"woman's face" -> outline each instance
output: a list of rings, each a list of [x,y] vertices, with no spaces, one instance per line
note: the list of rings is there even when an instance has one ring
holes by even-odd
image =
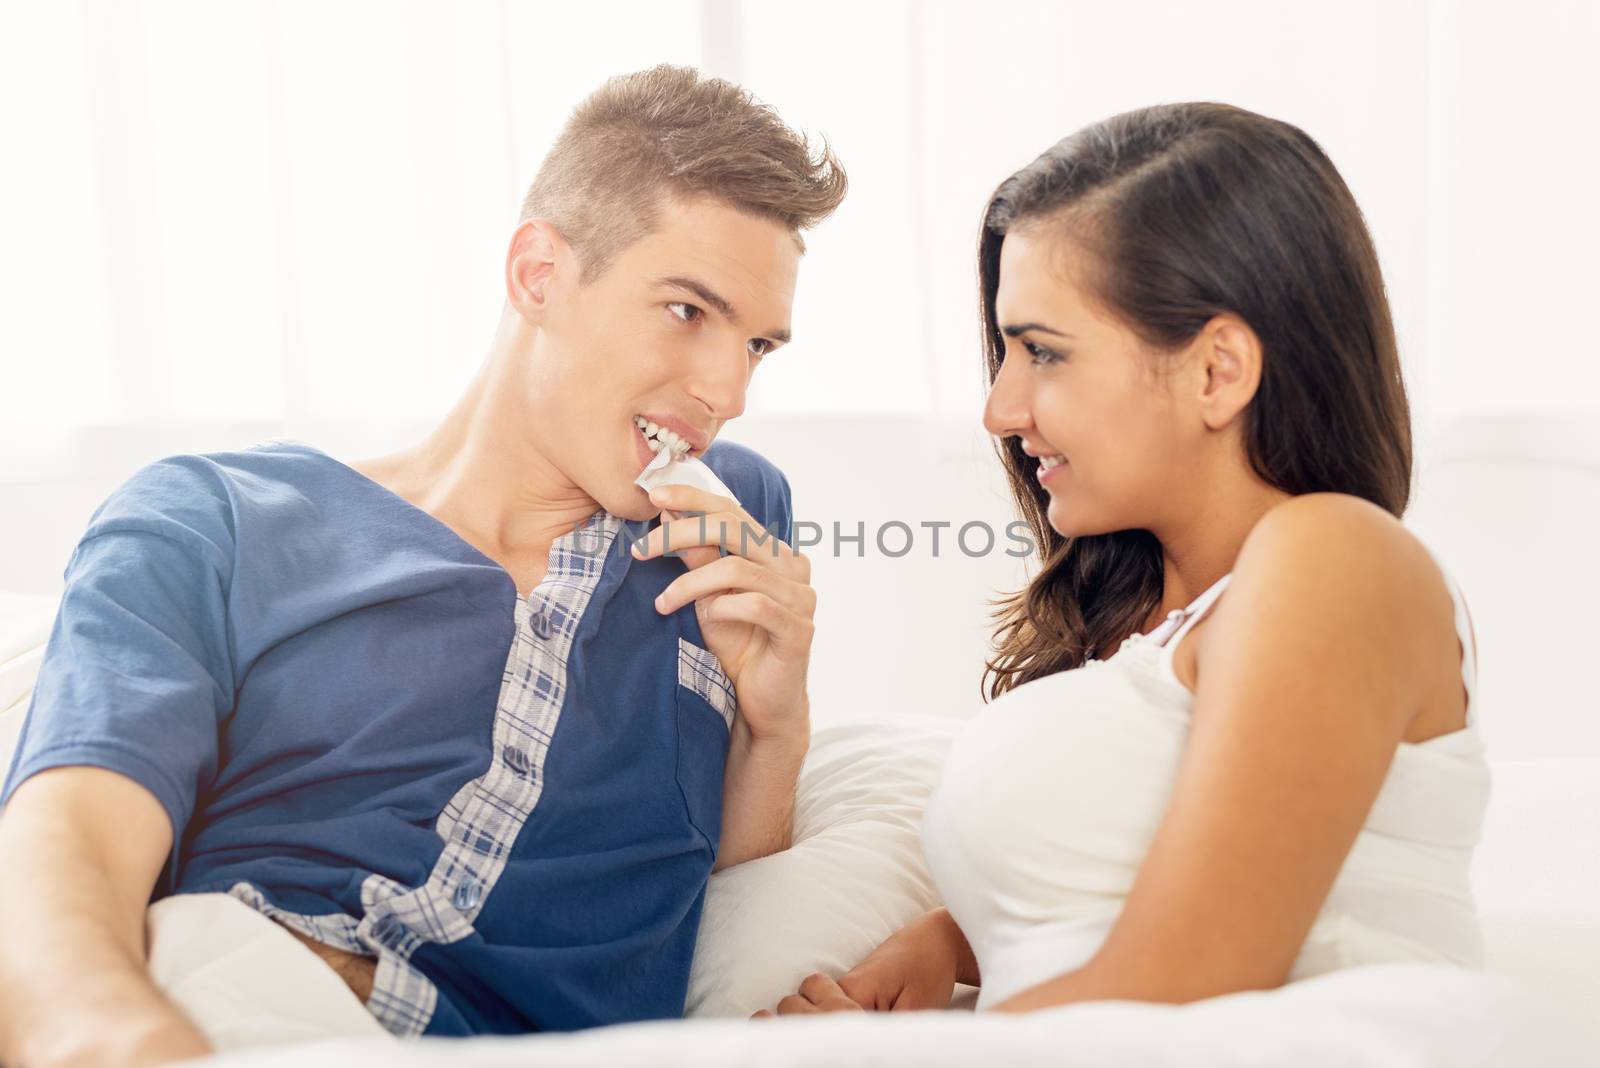
[[[1048,521],[1064,537],[1155,527],[1163,504],[1184,494],[1187,461],[1197,460],[1199,419],[1185,420],[1177,367],[1184,355],[1156,356],[1127,328],[1096,306],[1076,280],[1085,274],[1082,255],[1060,239],[1030,227],[1009,232],[1002,243],[996,313],[1005,341],[1004,359],[984,408],[984,426],[995,436],[1019,435],[1025,451],[1044,460],[1036,474],[1049,495]],[[1172,381],[1158,379],[1157,368],[1173,367]]]

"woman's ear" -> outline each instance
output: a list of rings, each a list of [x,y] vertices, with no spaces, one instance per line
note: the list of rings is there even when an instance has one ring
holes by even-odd
[[[1196,354],[1202,374],[1199,402],[1201,416],[1210,429],[1221,429],[1234,420],[1253,398],[1259,386],[1262,367],[1262,347],[1256,333],[1237,315],[1217,315],[1203,328],[1198,338]]]
[[[506,280],[508,301],[525,319],[536,325],[542,324],[548,305],[549,289],[554,279],[557,257],[565,242],[558,229],[548,220],[536,218],[524,221],[513,234],[507,257]]]

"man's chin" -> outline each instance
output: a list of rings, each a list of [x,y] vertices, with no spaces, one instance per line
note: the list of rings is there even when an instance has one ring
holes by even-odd
[[[650,502],[644,490],[640,489],[640,501],[631,508],[617,509],[607,509],[614,515],[621,519],[629,521],[646,521],[654,518],[660,514],[662,509]]]
[[[618,487],[603,495],[593,494],[594,498],[606,512],[620,519],[630,521],[641,521],[653,518],[659,514],[661,509],[650,501],[646,490],[630,482],[623,486]]]

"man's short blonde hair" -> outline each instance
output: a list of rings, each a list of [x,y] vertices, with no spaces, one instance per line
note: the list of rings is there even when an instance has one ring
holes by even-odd
[[[755,100],[746,90],[721,79],[705,77],[693,68],[664,65],[612,78],[577,106],[549,151],[523,201],[519,222],[538,217],[550,220],[579,255],[585,284],[602,274],[623,250],[653,230],[663,198],[705,196],[787,227],[803,252],[800,231],[818,223],[836,209],[846,193],[847,175],[825,141],[815,159],[807,139],[787,126],[772,108]]]

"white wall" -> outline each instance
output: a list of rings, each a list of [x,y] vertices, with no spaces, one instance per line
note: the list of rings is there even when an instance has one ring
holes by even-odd
[[[94,1],[0,5],[0,112],[14,147],[0,173],[1,291],[0,480],[27,477],[14,427],[190,422],[423,419],[434,417],[480,359],[499,306],[500,266],[520,197],[564,113],[605,74],[668,59],[735,76],[812,135],[826,135],[851,169],[852,196],[814,235],[796,302],[796,342],[764,367],[751,396],[753,415],[971,414],[978,402],[973,251],[980,209],[997,182],[1072,129],[1126,108],[1182,98],[1226,100],[1297,123],[1325,145],[1367,213],[1387,279],[1422,441],[1455,414],[1597,408],[1600,353],[1587,313],[1600,221],[1589,187],[1600,160],[1591,111],[1600,94],[1600,6],[1584,0],[1357,0],[1336,4],[1151,0],[1136,5],[1025,0],[782,4],[713,0],[566,6],[409,4],[400,18],[381,0],[286,6],[261,0]]]
[[[0,6],[0,110],[16,152],[0,168],[0,537],[0,590],[51,593],[89,511],[138,465],[171,452],[229,449],[279,435],[306,438],[350,459],[379,454],[419,437],[476,368],[493,325],[501,256],[519,197],[562,113],[603,75],[667,58],[737,77],[807,130],[828,135],[852,172],[853,195],[814,235],[797,297],[795,343],[764,366],[736,437],[759,446],[792,475],[800,518],[841,522],[1010,520],[1003,484],[976,429],[979,396],[973,254],[980,208],[998,181],[1075,127],[1129,107],[1177,98],[1223,99],[1298,123],[1325,146],[1364,207],[1385,269],[1424,457],[1412,522],[1458,567],[1483,641],[1484,703],[1503,756],[1549,751],[1563,731],[1581,750],[1600,751],[1584,640],[1599,593],[1591,422],[1600,423],[1600,349],[1591,313],[1600,222],[1591,187],[1600,162],[1592,112],[1600,94],[1600,5],[1574,0],[1508,5],[1485,0],[1360,0],[1335,4],[943,2],[769,4],[711,0],[580,7],[412,5],[401,20],[376,0],[301,7],[249,1]],[[814,556],[821,600],[814,686],[820,717],[899,709],[959,712],[973,707],[987,632],[984,599],[1019,580],[1014,559],[940,556],[921,540],[907,558]]]
[[[1465,591],[1479,644],[1480,709],[1487,743],[1496,758],[1600,756],[1600,699],[1595,672],[1595,607],[1600,598],[1600,425],[1587,415],[1550,411],[1527,415],[1466,417],[1444,424],[1432,453],[1419,465],[1417,490],[1406,523],[1440,554]]]
[[[979,680],[988,636],[984,601],[1022,581],[1024,561],[1006,555],[1005,527],[1012,519],[1002,479],[987,440],[974,422],[913,417],[851,418],[743,419],[728,436],[756,448],[782,466],[792,483],[797,520],[813,522],[825,533],[823,543],[809,548],[819,600],[811,693],[819,722],[902,712],[966,714],[979,704]],[[140,464],[170,453],[243,447],[277,432],[246,425],[150,434],[121,459],[99,464],[87,478],[48,478],[7,487],[1,499],[8,515],[26,516],[26,521],[8,524],[7,552],[0,555],[0,591],[58,595],[62,571],[92,509]],[[425,424],[402,427],[327,426],[296,434],[344,460],[358,459],[397,447],[425,431]],[[961,525],[984,521],[997,535],[996,551],[978,558],[962,552],[956,541]],[[903,533],[883,531],[888,556],[876,544],[879,530],[890,521],[905,523],[915,533],[905,554]],[[864,527],[865,545],[846,544],[834,555],[834,523],[847,534]],[[968,547],[976,553],[985,547],[979,530],[969,531]],[[932,531],[922,525],[942,523],[936,555]]]
[[[796,518],[817,523],[826,534],[823,544],[808,548],[819,601],[810,690],[817,724],[903,713],[967,715],[980,708],[979,683],[989,632],[986,601],[1024,581],[1026,562],[1006,556],[1003,536],[994,552],[974,558],[955,546],[956,529],[980,520],[1000,534],[1013,518],[1002,474],[975,422],[953,419],[885,417],[745,420],[729,436],[753,446],[784,468],[794,489]],[[1600,755],[1600,707],[1594,675],[1595,607],[1600,597],[1600,433],[1588,420],[1548,417],[1463,420],[1448,427],[1435,454],[1421,458],[1409,524],[1445,561],[1465,590],[1480,645],[1480,712],[1496,758]],[[7,490],[7,512],[28,519],[8,526],[8,552],[0,557],[0,591],[57,594],[61,571],[90,510],[143,459],[131,457],[82,482],[47,481]],[[332,427],[307,437],[347,461],[370,455],[362,443],[383,437],[385,449],[403,443],[403,433]],[[244,428],[186,441],[177,436],[147,442],[141,457],[243,445],[267,436]],[[889,558],[875,545],[877,531],[897,519],[915,532],[910,553]],[[867,544],[834,552],[833,524],[849,532],[864,524]],[[924,523],[951,522],[941,533],[938,557]],[[889,552],[901,551],[903,534],[884,531]]]

